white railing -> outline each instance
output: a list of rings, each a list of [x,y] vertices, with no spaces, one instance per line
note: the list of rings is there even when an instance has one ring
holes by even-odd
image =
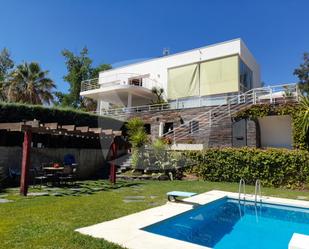
[[[96,78],[94,79],[86,80],[81,82],[81,92],[97,89],[101,88],[100,87],[98,83],[98,78]]]
[[[178,99],[171,101],[167,103],[159,104],[148,105],[129,107],[125,107],[109,109],[101,109],[97,114],[104,115],[112,116],[120,118],[128,116],[128,114],[140,113],[144,112],[157,111],[192,108],[210,106],[218,106],[238,103],[238,102],[242,101],[243,94],[233,94],[235,95],[223,96],[205,96],[192,98],[182,99]],[[283,98],[288,99],[288,96],[292,94],[294,95],[298,93],[296,93],[296,84],[287,84],[285,85],[257,88],[250,90],[256,98],[255,102],[261,102],[265,99],[269,99],[271,102],[277,99]],[[281,97],[279,96],[281,92]]]
[[[133,86],[146,88],[150,90],[155,87],[158,88],[162,87],[159,84],[156,80],[149,78],[149,74],[145,75],[143,75],[132,73],[117,73],[119,74],[115,74],[102,77],[102,80],[100,80],[100,84],[98,78],[87,80],[81,82],[81,92],[98,89],[103,89],[106,87],[116,86],[121,85],[132,85]],[[140,78],[142,83],[138,84],[140,85],[130,84],[129,80],[133,78]]]
[[[294,101],[298,101],[299,93],[298,88],[296,84],[289,84],[287,85],[280,85],[253,89],[232,98],[227,101],[227,102],[212,108],[204,113],[190,120],[185,122],[181,125],[170,131],[164,134],[163,133],[163,137],[168,138],[172,140],[174,144],[187,140],[195,139],[192,137],[197,135],[195,133],[203,134],[203,143],[206,144],[209,142],[210,129],[214,124],[218,124],[221,120],[227,117],[231,117],[241,110],[244,109],[253,104],[260,104],[271,103],[273,104],[281,102]],[[197,136],[201,138],[201,135]]]

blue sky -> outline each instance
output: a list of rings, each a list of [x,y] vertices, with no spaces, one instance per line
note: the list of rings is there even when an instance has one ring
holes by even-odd
[[[255,56],[261,66],[262,72],[262,80],[268,84],[276,84],[297,81],[292,72],[301,62],[302,53],[309,50],[309,33],[308,20],[309,0],[216,0],[112,0],[108,1],[96,0],[0,0],[0,49],[7,47],[11,52],[14,59],[17,63],[24,61],[35,61],[40,62],[43,68],[50,70],[50,76],[57,84],[58,90],[67,90],[67,85],[62,78],[66,71],[61,51],[65,48],[79,53],[83,46],[87,46],[95,65],[102,63],[114,63],[142,58],[148,58],[160,56],[164,47],[168,47],[173,53],[235,38],[241,37]]]

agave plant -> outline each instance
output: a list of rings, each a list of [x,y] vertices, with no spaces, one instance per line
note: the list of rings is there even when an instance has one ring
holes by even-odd
[[[48,71],[42,71],[42,70],[39,64],[35,62],[25,63],[17,66],[15,70],[12,72],[7,85],[7,95],[8,101],[13,102],[20,102],[32,104],[49,104],[53,102],[53,97],[52,90],[56,87],[54,83],[51,79],[47,77]]]

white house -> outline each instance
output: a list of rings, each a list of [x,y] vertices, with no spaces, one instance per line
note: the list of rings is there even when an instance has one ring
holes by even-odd
[[[116,68],[99,73],[99,78],[83,82],[82,87],[81,96],[87,97],[97,100],[99,104],[99,109],[112,107],[129,107],[148,105],[154,98],[154,94],[150,91],[154,87],[164,89],[165,98],[171,103],[178,101],[194,100],[202,97],[208,99],[220,96],[226,96],[262,86],[261,85],[260,74],[260,69],[255,59],[244,43],[240,38],[187,51],[148,60]]]

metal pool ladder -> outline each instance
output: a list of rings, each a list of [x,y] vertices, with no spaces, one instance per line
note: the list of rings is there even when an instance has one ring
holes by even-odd
[[[246,193],[245,188],[245,180],[243,179],[241,179],[239,183],[239,202],[241,199],[241,195],[243,192],[243,200],[245,200]]]
[[[257,202],[257,198],[259,194],[260,203],[262,201],[261,188],[261,183],[259,179],[257,179],[255,185],[255,205]]]

